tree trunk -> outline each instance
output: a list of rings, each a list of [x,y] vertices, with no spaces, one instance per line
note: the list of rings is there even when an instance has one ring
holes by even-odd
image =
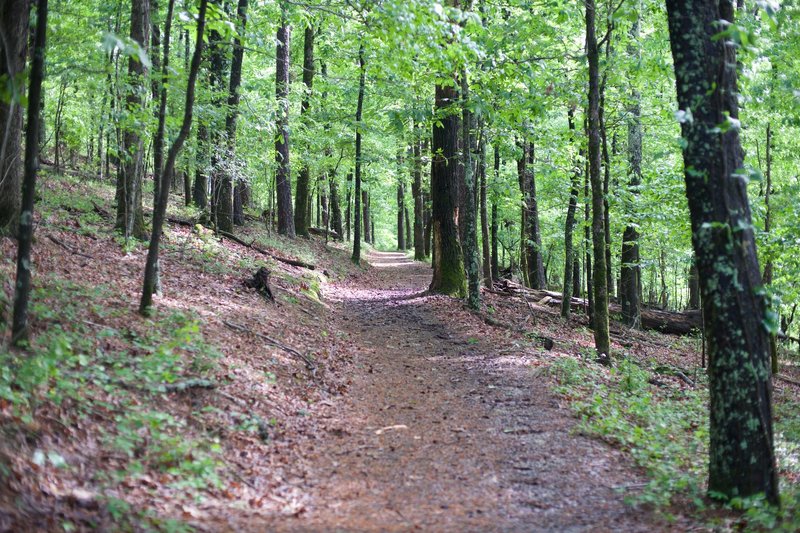
[[[486,161],[487,151],[487,145],[484,130],[481,134],[481,140],[479,148],[479,152],[480,162],[478,166],[480,181],[479,185],[480,189],[480,212],[481,230],[482,262],[484,283],[487,288],[491,288],[493,280],[492,267],[492,257],[490,245],[489,222],[487,200],[487,165]]]
[[[492,204],[491,227],[491,271],[493,280],[499,279],[498,233],[499,228],[498,207],[497,202],[493,200]],[[500,175],[501,160],[499,148],[499,144],[495,144],[493,149],[494,153],[494,162],[493,173],[495,182],[499,183]]]
[[[631,327],[639,328],[641,324],[641,275],[638,224],[629,221],[623,233],[621,254],[619,299],[622,307],[622,322]],[[631,103],[628,108],[628,131],[629,195],[625,207],[629,219],[633,218],[642,178],[642,134],[640,100],[641,96],[634,84],[631,91]],[[638,60],[640,55],[639,40],[640,21],[638,15],[630,30],[631,44],[628,45],[628,54]]]
[[[765,211],[764,233],[769,237],[771,231],[772,221],[772,213],[770,200],[772,189],[772,157],[771,153],[772,135],[771,124],[768,122],[766,133],[766,149],[765,147],[766,168]],[[773,374],[777,374],[779,370],[777,346],[777,334],[773,331],[770,335],[770,347],[771,369]],[[772,284],[773,272],[773,263],[771,254],[767,254],[766,264],[764,268],[763,281],[765,286]]]
[[[295,229],[298,235],[309,237],[308,224],[311,214],[309,207],[310,185],[310,171],[305,159],[297,178],[295,205]],[[302,78],[305,88],[301,104],[301,115],[300,119],[302,123],[309,110],[315,70],[314,61],[314,29],[310,24],[305,28],[304,37],[304,49]]]
[[[336,174],[332,173],[330,177],[329,187],[330,193],[330,202],[331,224],[333,229],[338,236],[338,240],[344,240],[343,231],[341,205],[341,201],[339,195],[338,182]]]
[[[468,107],[469,97],[469,88],[467,72],[464,68],[461,75],[462,129],[463,148],[462,152],[464,172],[465,197],[464,211],[461,216],[465,226],[464,231],[464,248],[465,266],[468,284],[467,302],[469,307],[474,310],[480,310],[480,291],[481,279],[477,238],[476,180],[473,151],[474,144],[473,135],[473,115]]]
[[[295,223],[292,205],[292,192],[290,170],[289,121],[290,28],[287,19],[286,6],[281,2],[281,24],[277,31],[276,68],[276,94],[279,135],[276,139],[275,145],[277,169],[276,176],[278,223],[278,233],[293,238],[295,237]]]
[[[372,233],[372,221],[370,211],[370,197],[369,192],[364,188],[362,182],[362,187],[361,191],[362,197],[362,212],[363,210],[362,219],[364,241],[371,244],[373,242]]]
[[[28,121],[25,133],[25,145],[21,209],[17,233],[18,241],[17,266],[12,327],[12,343],[18,346],[25,346],[29,340],[28,317],[28,307],[31,289],[31,250],[33,240],[35,189],[39,158],[38,128],[40,127],[40,101],[42,94],[42,83],[44,76],[44,59],[46,44],[48,5],[47,0],[38,0],[33,48],[33,56],[30,73],[30,85],[28,93]],[[19,44],[9,40],[9,38],[20,38],[27,43],[29,38],[26,33],[15,32],[6,36],[4,43],[9,45],[12,50],[18,48]],[[5,30],[8,22],[5,17],[9,14],[3,8],[1,25]],[[7,161],[0,157],[0,162]]]
[[[153,173],[155,177],[153,198],[154,202],[154,209],[157,204],[159,189],[158,178],[163,168],[163,153],[166,119],[167,95],[167,84],[169,68],[169,59],[171,28],[175,0],[168,0],[167,13],[165,24],[163,46],[163,59],[161,63],[161,72],[157,80],[154,75],[154,99],[158,99],[157,122],[157,128],[153,143],[154,164]],[[157,57],[158,50],[162,43],[158,25],[153,24],[153,43],[154,57]],[[154,2],[154,11],[158,10]]]
[[[30,0],[6,0],[0,6],[0,34],[4,37],[0,42],[0,74],[8,76],[3,85],[10,84],[13,91],[7,103],[4,98],[0,98],[0,160],[0,234],[17,232],[20,210],[20,190],[23,172],[23,110],[20,103],[25,89],[19,81],[26,67],[29,39],[28,39]]]
[[[142,204],[142,190],[145,167],[144,153],[145,147],[139,131],[131,124],[124,126],[122,151],[123,159],[118,170],[116,228],[124,233],[124,237],[146,238]],[[128,59],[128,80],[129,88],[126,97],[126,111],[134,115],[141,113],[145,102],[146,67],[136,56]],[[149,44],[150,18],[150,0],[133,0],[131,15],[130,38],[138,43],[146,51]]]
[[[423,191],[423,198],[424,208],[423,215],[424,229],[423,236],[425,257],[431,257],[432,251],[432,212],[430,196],[430,192]]]
[[[242,189],[247,184],[242,180],[236,179],[231,170],[235,162],[237,123],[244,48],[242,44],[247,20],[248,0],[238,0],[237,11],[237,36],[234,38],[229,87],[225,128],[227,137],[227,154],[228,162],[221,176],[222,182],[220,186],[218,224],[219,229],[229,232],[233,232],[233,225],[244,225],[244,217],[242,195]]]
[[[410,219],[409,212],[408,208],[404,206],[404,210],[405,214],[404,217],[406,233],[406,245],[405,250],[408,250],[412,248],[413,238],[411,231]]]
[[[604,214],[604,196],[601,166],[599,100],[599,60],[598,47],[595,31],[595,22],[596,6],[594,0],[585,0],[587,53],[589,66],[588,129],[589,178],[592,191],[592,221],[593,267],[593,315],[592,322],[596,349],[601,361],[608,364],[611,360],[606,269]]]
[[[778,504],[778,484],[773,442],[769,347],[765,304],[745,180],[738,175],[743,159],[737,127],[728,127],[738,115],[735,47],[728,40],[715,38],[720,31],[719,20],[733,21],[733,7],[728,0],[666,0],[669,30],[675,73],[679,109],[691,112],[692,120],[684,120],[682,126],[686,188],[692,227],[692,238],[699,272],[709,358],[708,366],[710,399],[709,492],[727,497],[746,497],[763,493],[769,502]]]
[[[414,203],[414,240],[415,260],[420,261],[424,260],[425,256],[424,231],[424,207],[422,185],[422,141],[420,137],[419,128],[415,125],[413,129],[413,175],[412,192]]]
[[[351,217],[352,215],[352,200],[353,192],[351,184],[353,180],[352,174],[348,174],[346,181],[347,181],[346,208],[345,216],[346,230],[346,240],[350,241],[351,237],[351,233],[352,221]]]
[[[355,122],[356,131],[355,140],[355,184],[354,227],[352,261],[356,264],[360,264],[361,254],[361,222],[362,168],[362,121],[366,74],[365,57],[364,45],[362,41],[359,45],[358,60],[359,58],[359,84]],[[368,224],[369,218],[365,216],[364,221],[366,227]]]
[[[566,217],[564,234],[565,252],[563,291],[561,314],[562,318],[569,319],[571,310],[569,303],[572,296],[573,286],[574,265],[576,261],[576,255],[573,245],[573,238],[577,206],[578,196],[580,193],[580,161],[575,161],[575,167],[571,174],[570,195]],[[570,107],[568,111],[568,124],[570,132],[570,141],[574,143],[574,133],[576,129],[574,119],[574,108]]]
[[[462,251],[457,223],[459,195],[458,178],[458,139],[459,133],[457,113],[453,112],[453,107],[459,103],[455,83],[447,86],[435,85],[435,112],[439,120],[434,121],[432,132],[431,198],[432,202],[431,229],[433,244],[433,275],[430,287],[431,291],[465,298],[467,290]]]
[[[160,241],[167,208],[169,192],[169,184],[178,154],[190,133],[193,111],[196,81],[202,57],[202,53],[205,24],[205,18],[208,0],[201,0],[197,22],[197,35],[195,52],[192,58],[186,92],[183,122],[178,135],[169,150],[166,162],[161,173],[157,178],[160,182],[158,202],[153,214],[153,224],[146,262],[142,296],[140,303],[139,312],[144,315],[149,314],[156,281],[159,250]]]
[[[208,134],[208,128],[203,122],[199,122],[197,130],[197,145],[195,167],[195,178],[193,186],[193,200],[195,205],[198,209],[205,210],[208,206],[208,199],[207,195],[208,185],[207,170],[209,161],[208,154],[209,149]]]
[[[405,230],[405,212],[404,208],[405,198],[404,185],[402,179],[400,179],[397,185],[397,234],[398,250],[402,251],[406,249]],[[400,163],[398,166],[401,167]]]

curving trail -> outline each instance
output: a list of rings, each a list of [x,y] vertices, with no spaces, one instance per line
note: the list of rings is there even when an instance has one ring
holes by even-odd
[[[368,285],[334,285],[326,288],[326,298],[333,303],[341,328],[360,349],[356,359],[357,372],[347,395],[329,408],[329,436],[310,454],[310,496],[304,513],[275,525],[279,531],[652,531],[666,528],[645,511],[626,506],[616,487],[642,483],[641,474],[632,469],[620,454],[602,443],[573,433],[574,420],[549,392],[544,377],[492,341],[470,337],[468,325],[454,323],[448,311],[461,304],[452,300],[423,294],[430,279],[430,266],[409,261],[402,254],[374,253],[369,258],[376,273]]]

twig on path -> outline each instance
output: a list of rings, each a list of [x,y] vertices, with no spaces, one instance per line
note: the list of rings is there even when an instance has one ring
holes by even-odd
[[[243,333],[248,333],[261,339],[271,345],[281,349],[299,359],[304,363],[307,369],[313,377],[316,377],[316,366],[311,358],[302,354],[297,350],[282,343],[268,336],[258,332],[256,332],[242,325],[225,320],[223,320],[222,323],[230,328]]]
[[[90,259],[94,259],[92,255],[85,254],[77,250],[71,246],[65,243],[49,233],[47,236],[49,240],[50,240],[72,254],[78,255],[82,257]]]

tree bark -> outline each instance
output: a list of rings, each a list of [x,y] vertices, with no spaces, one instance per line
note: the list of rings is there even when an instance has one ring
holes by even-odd
[[[166,119],[167,95],[167,83],[169,68],[169,61],[171,26],[175,0],[168,0],[167,15],[165,22],[163,45],[163,59],[161,63],[160,80],[154,82],[155,87],[154,96],[158,98],[157,125],[156,135],[153,141],[154,165],[154,198],[154,208],[157,203],[159,191],[158,177],[161,173],[163,165],[163,153]],[[161,44],[161,40],[157,33],[158,27],[153,25],[153,49],[157,50],[156,46]]]
[[[193,202],[197,208],[203,210],[208,207],[208,195],[207,197],[208,184],[207,169],[209,161],[208,154],[209,149],[208,132],[207,126],[201,121],[198,125],[197,132],[197,145],[195,167],[195,178],[193,186]]]
[[[432,133],[431,199],[432,203],[431,222],[433,265],[433,275],[430,287],[431,291],[465,298],[467,290],[462,251],[457,223],[459,195],[458,178],[458,139],[459,133],[457,113],[452,110],[458,103],[458,96],[454,84],[446,86],[435,85],[435,111],[439,120],[434,121]]]
[[[492,258],[490,245],[489,222],[487,202],[487,165],[486,161],[487,151],[487,145],[484,130],[481,134],[481,141],[479,147],[479,155],[480,161],[478,166],[480,181],[479,185],[480,189],[480,213],[483,280],[486,287],[491,289],[493,280],[492,269]]]
[[[276,175],[278,228],[278,233],[292,238],[296,236],[292,202],[292,193],[290,169],[289,120],[289,102],[290,28],[287,20],[286,7],[282,1],[281,6],[281,22],[277,32],[276,65],[276,93],[278,124],[278,134],[275,144],[277,171]]]
[[[401,177],[398,182],[397,187],[397,234],[398,250],[402,251],[406,249],[405,231],[405,212],[404,208],[405,200],[405,194],[403,181]],[[398,165],[399,169],[403,169],[399,160]],[[400,172],[399,176],[403,176]]]
[[[187,85],[183,122],[178,135],[169,150],[166,162],[158,178],[161,192],[158,197],[158,202],[153,215],[153,225],[145,268],[142,296],[140,302],[139,313],[147,315],[150,311],[157,273],[156,268],[158,261],[160,241],[167,208],[169,192],[169,185],[177,157],[190,132],[193,113],[196,80],[202,57],[203,40],[205,25],[205,18],[208,0],[200,0],[199,12],[197,22],[197,33],[195,50],[192,58]]]
[[[362,180],[362,186],[361,190],[362,196],[362,220],[364,241],[367,243],[373,243],[372,232],[372,219],[370,209],[370,195],[368,190],[363,187],[363,177]]]
[[[733,23],[733,7],[729,0],[667,0],[669,32],[675,68],[678,106],[684,113],[691,112],[692,119],[682,121],[686,189],[691,219],[692,237],[700,280],[709,359],[708,367],[710,400],[709,492],[727,497],[744,497],[765,493],[768,502],[778,504],[778,483],[773,441],[769,346],[769,333],[765,327],[766,311],[745,180],[739,174],[743,159],[736,121],[738,115],[735,48],[727,39],[716,39],[722,19]]]
[[[623,233],[621,254],[619,299],[622,307],[622,321],[630,327],[639,328],[641,324],[641,273],[638,224],[629,221]],[[628,108],[628,152],[629,172],[628,197],[624,205],[629,219],[634,217],[636,200],[638,196],[642,178],[642,134],[640,100],[641,96],[637,88],[632,83],[631,96],[631,103]],[[629,32],[631,42],[628,46],[628,54],[638,61],[640,56],[639,37],[640,21],[638,15]]]
[[[13,91],[10,100],[0,99],[0,153],[0,234],[16,232],[20,213],[20,190],[23,172],[23,149],[22,145],[23,127],[23,112],[20,102],[25,88],[19,81],[26,67],[29,39],[28,39],[30,0],[6,0],[0,6],[0,34],[4,35],[0,43],[0,73],[9,76],[5,82],[10,84]]]
[[[238,0],[237,11],[237,34],[234,38],[227,105],[226,126],[228,164],[221,176],[222,180],[220,187],[218,225],[223,231],[232,232],[234,224],[239,226],[244,225],[243,196],[243,189],[247,187],[247,182],[232,175],[231,167],[234,163],[236,154],[236,144],[237,122],[239,109],[241,79],[244,51],[243,41],[247,20],[248,0]]]
[[[42,84],[44,76],[44,59],[46,47],[48,4],[47,0],[38,0],[33,48],[33,56],[30,74],[30,84],[28,94],[28,121],[25,133],[25,146],[22,190],[21,213],[19,217],[17,265],[12,326],[12,343],[18,346],[25,346],[29,340],[28,317],[28,307],[31,289],[31,252],[33,239],[35,190],[39,159],[38,129],[40,125],[40,100],[42,96]],[[21,38],[27,43],[28,39],[27,34],[13,33],[10,37]],[[15,48],[19,45],[8,40],[9,35],[5,35],[7,43]],[[0,24],[4,27],[7,22],[5,18]],[[3,17],[8,14],[5,10],[1,10]]]
[[[355,145],[355,186],[354,225],[352,261],[356,264],[360,264],[361,254],[361,223],[362,167],[362,129],[363,107],[365,92],[366,70],[364,45],[362,41],[359,45],[358,57],[359,61],[359,85],[355,120],[356,124]],[[369,218],[365,216],[364,220],[365,228],[369,223]]]
[[[298,235],[308,237],[308,223],[311,214],[309,207],[310,185],[310,172],[308,164],[304,161],[297,177],[295,204],[295,229]],[[309,112],[315,70],[314,61],[314,29],[310,24],[305,28],[304,37],[304,47],[302,80],[305,88],[301,104],[301,123]]]
[[[480,309],[480,291],[481,279],[477,238],[476,174],[475,176],[474,156],[472,152],[474,143],[473,126],[474,117],[468,106],[469,98],[469,87],[467,70],[463,69],[461,75],[462,129],[463,150],[462,150],[465,192],[464,196],[465,200],[462,218],[465,226],[464,231],[464,248],[465,266],[468,284],[467,301],[469,308],[476,310]]]
[[[565,253],[563,292],[561,315],[564,319],[569,319],[571,310],[569,303],[572,297],[573,287],[574,264],[577,259],[573,244],[573,238],[577,206],[578,197],[580,193],[580,169],[581,161],[575,161],[574,169],[571,174],[570,183],[570,196],[567,210],[564,233]],[[568,111],[568,125],[570,132],[570,140],[574,143],[574,133],[576,129],[574,119],[574,108],[570,107]]]
[[[422,184],[422,143],[418,126],[413,127],[413,173],[412,193],[414,202],[414,240],[415,260],[420,261],[424,260],[425,256],[424,231],[424,208]]]
[[[116,197],[117,201],[116,228],[123,233],[126,238],[131,237],[142,239],[146,238],[142,202],[142,190],[145,167],[144,153],[145,149],[143,140],[133,124],[127,124],[124,128],[122,149],[123,157],[118,173]],[[146,104],[145,89],[147,71],[144,64],[136,57],[131,56],[128,60],[128,81],[129,87],[126,97],[126,112],[135,115],[142,112],[141,108]],[[150,0],[133,0],[131,14],[130,38],[146,51],[149,45],[150,19]]]
[[[499,279],[498,233],[499,227],[498,205],[496,201],[492,201],[491,228],[491,271],[493,280]],[[493,149],[494,155],[494,162],[493,171],[494,180],[499,183],[500,175],[501,160],[499,148],[499,144],[495,144]]]
[[[596,6],[594,0],[585,0],[587,53],[589,66],[588,129],[589,179],[592,191],[592,208],[593,280],[593,315],[592,322],[596,349],[601,361],[608,364],[611,359],[606,268],[604,213],[604,198],[603,181],[601,175],[601,165],[599,101],[599,62],[598,45],[595,32],[595,24]]]

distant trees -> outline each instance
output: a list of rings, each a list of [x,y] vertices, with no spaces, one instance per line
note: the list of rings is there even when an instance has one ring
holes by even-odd
[[[675,68],[678,106],[686,118],[681,122],[686,188],[707,333],[710,406],[709,492],[726,497],[744,497],[763,493],[771,503],[778,503],[778,484],[773,442],[768,322],[745,179],[742,175],[743,158],[738,129],[738,96],[735,45],[728,39],[717,38],[725,26],[718,21],[734,22],[733,4],[727,0],[666,0],[669,32]]]

